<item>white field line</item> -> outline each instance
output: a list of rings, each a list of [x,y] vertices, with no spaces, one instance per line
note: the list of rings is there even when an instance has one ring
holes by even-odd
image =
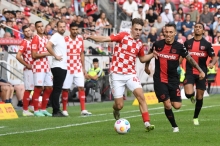
[[[103,116],[108,115],[112,115],[112,113],[105,113],[103,114],[99,114],[91,115],[92,117],[97,116]],[[141,110],[132,110],[130,111],[120,112],[120,114],[124,114],[125,112],[125,114],[128,113],[138,112]],[[148,109],[149,111],[154,110],[160,109],[164,109],[164,107],[159,107],[155,108],[150,108]],[[89,116],[77,116],[80,117],[85,117],[83,118],[87,117],[91,117]],[[182,105],[182,107],[185,106],[187,105]]]
[[[0,130],[2,128],[5,128],[5,126],[0,126]]]
[[[88,125],[98,123],[106,122],[111,121],[115,121],[115,119],[108,119],[104,120],[94,121],[89,122],[81,123],[72,124],[61,126],[54,127],[41,129],[36,130],[24,131],[14,132],[2,134],[0,134],[0,137],[3,136],[13,135],[27,133],[32,133],[36,132],[45,131],[59,129],[71,127],[81,126],[84,125]],[[190,108],[192,109],[188,109],[175,111],[173,112],[181,112],[194,110],[194,108]],[[133,115],[135,116],[122,117],[126,119],[138,117],[142,116],[140,115]],[[220,106],[220,105],[214,105],[210,106],[205,106],[202,108],[210,108]],[[155,115],[165,114],[163,113],[165,112],[158,112],[160,113],[156,113],[150,114],[150,116]]]

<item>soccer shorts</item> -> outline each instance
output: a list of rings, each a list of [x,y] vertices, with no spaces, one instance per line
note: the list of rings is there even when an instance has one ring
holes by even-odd
[[[159,102],[163,102],[169,99],[170,99],[171,102],[182,102],[180,90],[179,85],[178,83],[163,83],[159,81],[154,82],[154,90]]]
[[[62,88],[65,89],[70,89],[72,85],[73,82],[77,87],[84,87],[84,83],[85,81],[83,72],[74,74],[70,74],[68,71]]]
[[[52,73],[50,72],[37,72],[33,74],[34,78],[34,85],[37,86],[53,86],[53,80],[52,82],[53,78]]]
[[[137,76],[136,74],[129,75],[121,74],[111,73],[109,77],[109,80],[112,93],[114,97],[115,98],[119,98],[123,97],[124,92],[125,90],[125,86],[127,86],[129,90],[130,89],[133,93],[134,90],[138,88],[142,88],[140,81]]]
[[[34,90],[34,78],[32,70],[28,70],[26,68],[23,72],[24,78],[24,82],[25,90]]]
[[[199,75],[191,74],[186,74],[185,77],[184,81],[184,85],[191,84],[196,85],[196,89],[205,90],[206,90],[206,77],[201,80],[199,80]]]

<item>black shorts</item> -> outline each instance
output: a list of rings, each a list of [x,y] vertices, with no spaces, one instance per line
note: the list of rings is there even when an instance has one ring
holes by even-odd
[[[205,90],[206,90],[206,82],[207,84],[206,80],[206,76],[204,79],[200,80],[199,79],[199,75],[191,74],[186,74],[185,77],[184,81],[184,85],[191,84],[196,85],[196,89]]]
[[[182,102],[180,88],[179,89],[179,84],[177,83],[166,83],[158,82],[154,82],[154,87],[155,93],[157,97],[159,102],[163,102],[169,99],[170,99],[171,102]]]

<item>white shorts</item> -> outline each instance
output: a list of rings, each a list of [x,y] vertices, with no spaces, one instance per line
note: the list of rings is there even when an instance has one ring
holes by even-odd
[[[62,88],[65,89],[70,89],[72,85],[73,82],[77,87],[84,87],[84,83],[85,81],[83,72],[74,74],[71,74],[67,72],[67,74]]]
[[[26,68],[23,72],[24,78],[24,82],[25,90],[34,90],[34,79],[32,70],[28,70]]]
[[[37,72],[33,74],[34,78],[34,85],[37,86],[53,86],[53,77],[51,72]]]
[[[125,86],[127,86],[127,88],[133,92],[134,90],[138,88],[142,88],[141,83],[136,74],[128,75],[121,74],[111,73],[109,77],[109,80],[112,93],[114,97],[115,98],[119,98],[123,97],[123,95],[125,90]]]

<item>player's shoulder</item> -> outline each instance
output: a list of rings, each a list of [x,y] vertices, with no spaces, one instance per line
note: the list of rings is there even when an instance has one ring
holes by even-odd
[[[203,36],[202,39],[201,38],[200,43],[206,45],[206,46],[210,46],[211,44],[211,43],[207,41]]]
[[[70,36],[66,36],[64,37],[65,41],[68,41]]]
[[[83,40],[83,36],[81,35],[77,35],[77,38],[82,41]]]
[[[161,46],[165,45],[165,40],[163,39],[161,40],[159,40],[153,43],[155,44],[153,44],[156,48],[157,46]]]
[[[175,40],[172,46],[174,48],[178,50],[180,49],[180,50],[185,48],[184,44],[180,43],[176,41]]]

